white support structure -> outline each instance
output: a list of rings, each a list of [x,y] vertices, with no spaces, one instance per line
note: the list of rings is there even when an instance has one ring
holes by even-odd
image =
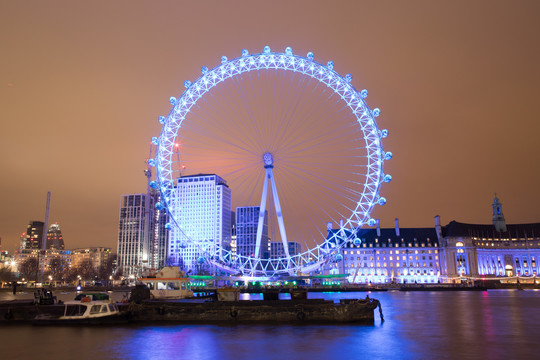
[[[284,248],[285,258],[290,259],[287,238],[277,189],[273,175],[273,158],[270,152],[266,152],[263,156],[264,166],[266,170],[260,207],[257,231],[256,244],[254,256],[256,258],[260,258],[260,248],[266,210],[266,203],[268,187],[268,181],[271,182],[276,214],[278,222],[281,237]]]

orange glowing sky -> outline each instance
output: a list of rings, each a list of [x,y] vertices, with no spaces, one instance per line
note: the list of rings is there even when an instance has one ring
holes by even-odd
[[[382,188],[388,204],[373,211],[383,227],[391,227],[396,216],[403,227],[432,227],[434,215],[441,215],[443,224],[454,220],[477,223],[490,223],[493,192],[498,192],[508,223],[539,222],[540,152],[538,148],[540,129],[540,41],[540,1],[464,1],[444,2],[422,1],[284,1],[110,1],[84,2],[58,1],[3,1],[0,5],[0,146],[2,150],[0,200],[0,233],[3,249],[14,250],[29,220],[44,220],[46,191],[52,191],[51,221],[60,223],[67,248],[104,245],[116,249],[120,195],[145,191],[144,162],[148,155],[150,137],[160,134],[157,116],[169,112],[168,98],[182,93],[184,80],[198,78],[201,66],[218,66],[220,56],[237,57],[243,48],[259,53],[266,44],[280,52],[290,45],[298,55],[313,51],[319,62],[334,61],[339,74],[352,73],[354,87],[369,90],[368,104],[382,109],[378,124],[391,131],[384,148],[395,153],[385,169],[394,179]]]

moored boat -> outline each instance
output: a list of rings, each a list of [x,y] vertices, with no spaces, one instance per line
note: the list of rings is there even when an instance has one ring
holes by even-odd
[[[186,274],[177,267],[164,267],[153,277],[140,278],[138,281],[146,286],[150,291],[150,297],[153,299],[181,299],[193,297],[193,293],[189,286],[189,278],[184,275]]]
[[[95,325],[117,323],[127,322],[127,314],[120,312],[116,304],[112,303],[108,297],[101,294],[87,294],[89,295],[79,296],[74,301],[66,301],[64,304],[64,310],[63,314],[59,316],[48,313],[40,314],[36,315],[32,322],[35,325]]]

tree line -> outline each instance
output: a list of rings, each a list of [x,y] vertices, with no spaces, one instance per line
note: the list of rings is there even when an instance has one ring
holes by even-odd
[[[108,280],[113,273],[114,259],[110,258],[104,265],[96,269],[88,259],[83,260],[77,267],[71,266],[60,258],[53,258],[45,269],[43,279],[44,282],[49,282],[50,278],[53,282],[73,283],[78,280],[89,281]],[[8,282],[16,280],[20,281],[24,279],[27,281],[34,281],[38,282],[41,274],[41,270],[39,260],[33,257],[29,257],[19,264],[19,270],[18,275],[11,272],[10,267],[0,267],[0,281]]]

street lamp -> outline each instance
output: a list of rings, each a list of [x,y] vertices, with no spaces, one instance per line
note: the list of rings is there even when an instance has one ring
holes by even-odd
[[[76,288],[77,291],[81,291],[81,276],[79,275],[77,275],[78,280],[78,284]]]

